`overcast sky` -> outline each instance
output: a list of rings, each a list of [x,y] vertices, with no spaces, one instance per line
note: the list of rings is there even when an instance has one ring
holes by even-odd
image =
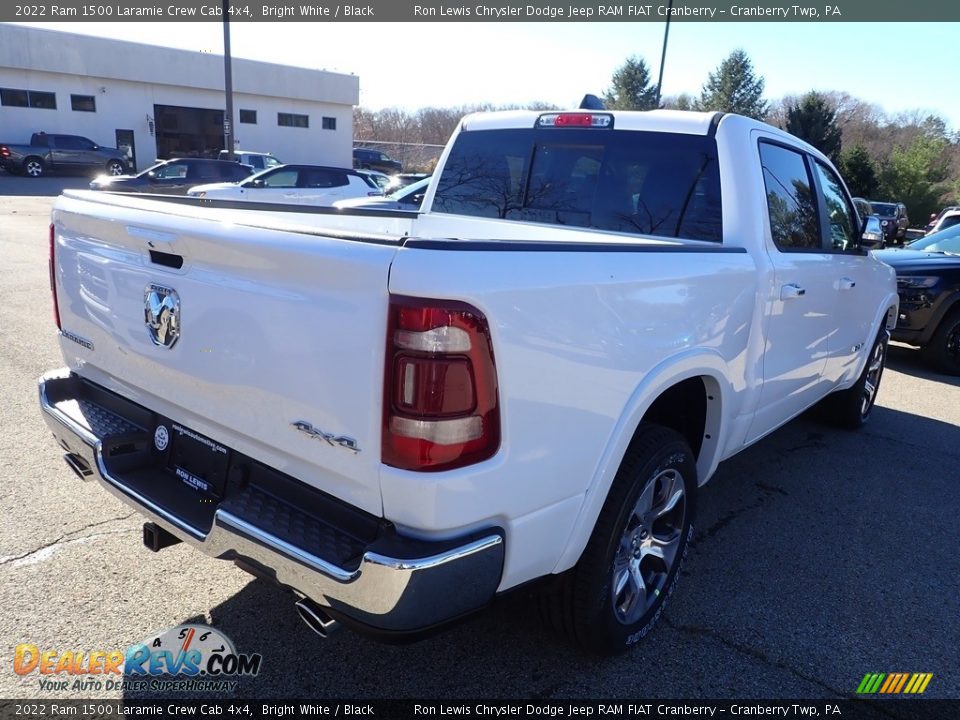
[[[334,23],[232,23],[232,54],[237,57],[357,74],[360,80],[362,106],[372,109],[394,106],[410,109],[480,103],[509,104],[540,100],[563,106],[576,105],[585,92],[600,93],[608,87],[612,72],[632,53],[645,57],[655,77],[659,70],[664,28],[663,23]],[[671,23],[663,94],[698,93],[707,76],[734,48],[744,47],[765,82],[768,100],[815,90],[842,90],[875,104],[890,114],[919,108],[943,116],[954,130],[960,129],[960,103],[956,91],[956,23],[694,23]],[[27,23],[45,28],[223,54],[222,26],[218,23],[48,23]]]

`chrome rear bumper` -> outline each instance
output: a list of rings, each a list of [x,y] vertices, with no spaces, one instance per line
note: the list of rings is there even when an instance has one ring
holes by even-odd
[[[148,410],[62,369],[45,374],[39,381],[39,396],[44,418],[74,471],[85,480],[96,477],[107,490],[183,541],[212,557],[230,560],[256,574],[265,576],[330,609],[336,617],[363,629],[390,634],[417,633],[482,608],[492,600],[500,581],[504,557],[503,532],[494,528],[449,541],[424,541],[400,536],[389,523],[368,516],[363,522],[375,531],[368,536],[335,525],[319,514],[308,514],[295,503],[287,503],[255,486],[227,488],[221,501],[211,505],[206,523],[177,512],[176,504],[153,497],[150,488],[174,484],[174,493],[195,492],[149,463],[151,439],[157,418]],[[302,542],[290,535],[290,527],[300,528],[298,538],[313,538]],[[324,503],[340,503],[327,496]],[[360,514],[354,508],[342,512]],[[285,475],[285,482],[298,483]]]

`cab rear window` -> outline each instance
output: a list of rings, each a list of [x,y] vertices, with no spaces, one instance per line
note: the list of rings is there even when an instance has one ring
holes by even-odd
[[[722,238],[721,194],[715,139],[702,136],[605,129],[542,128],[530,129],[466,131],[458,136],[439,180],[432,211],[436,212],[588,228],[625,233],[720,242]]]

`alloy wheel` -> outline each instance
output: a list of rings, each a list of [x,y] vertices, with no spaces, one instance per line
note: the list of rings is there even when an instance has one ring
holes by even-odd
[[[613,562],[613,579],[611,587],[611,599],[615,615],[619,622],[628,625],[637,621],[656,601],[664,590],[672,568],[676,562],[684,525],[686,509],[685,487],[682,475],[678,470],[671,468],[660,472],[649,481],[641,493],[625,525]]]

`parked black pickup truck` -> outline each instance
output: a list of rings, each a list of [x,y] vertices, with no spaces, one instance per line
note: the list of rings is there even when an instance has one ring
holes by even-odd
[[[120,175],[129,171],[126,153],[118,149],[101,146],[86,137],[79,136],[39,132],[33,134],[29,145],[15,144],[0,144],[0,165],[12,174],[22,174],[32,177],[39,177],[49,172],[69,171],[102,172],[112,175]]]

